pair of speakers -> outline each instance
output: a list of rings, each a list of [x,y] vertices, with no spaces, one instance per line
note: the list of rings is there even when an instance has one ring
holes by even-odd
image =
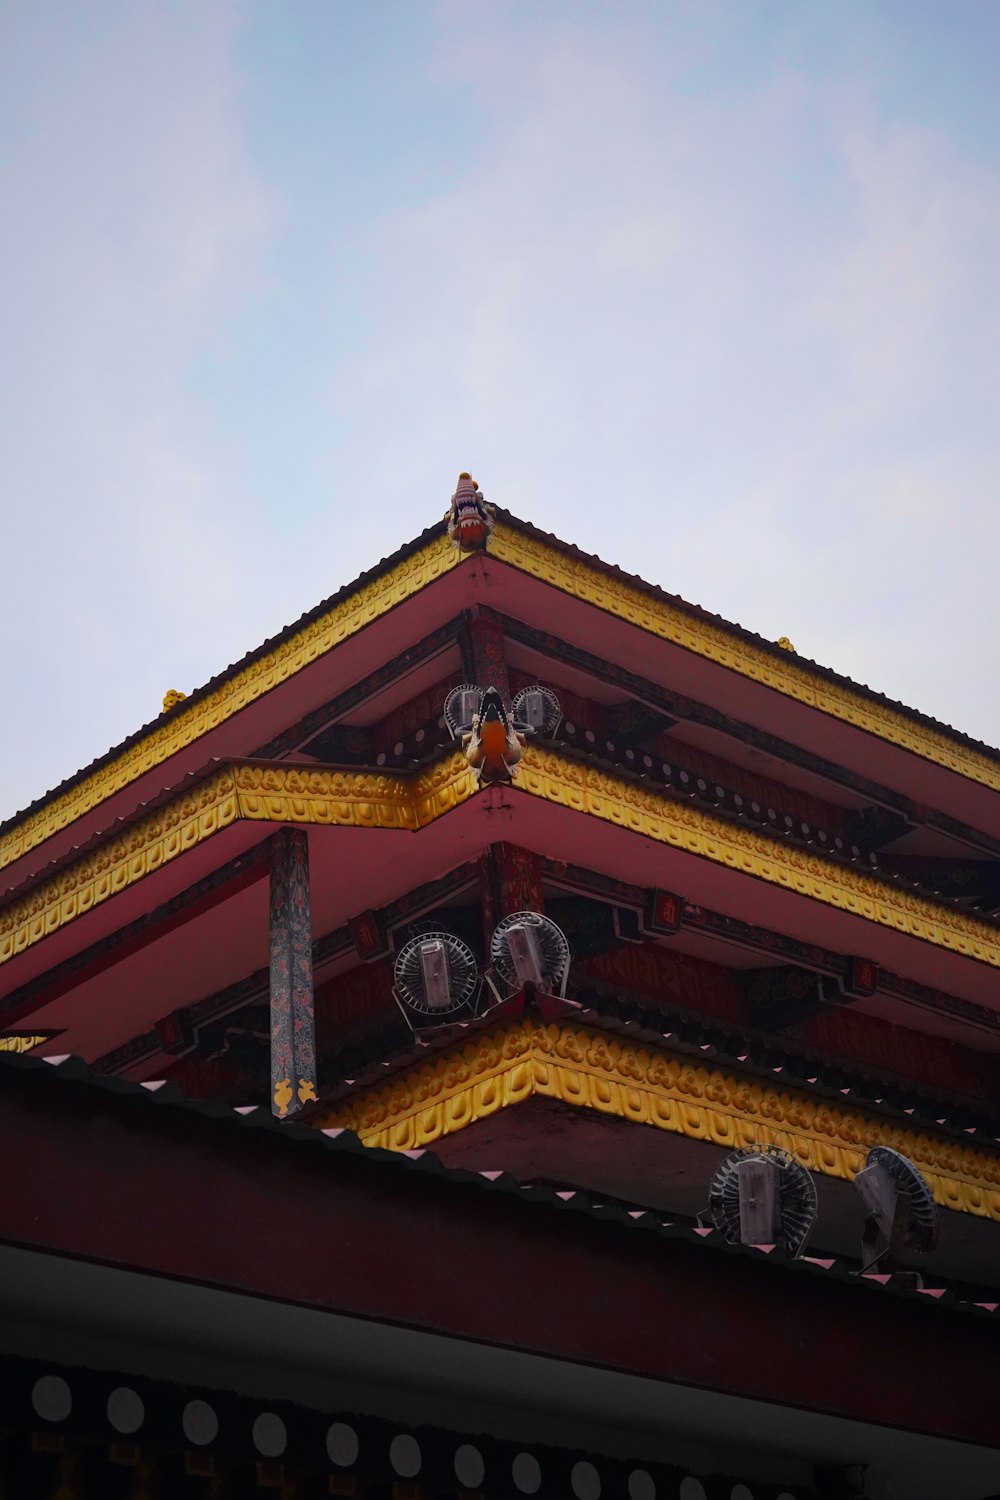
[[[817,1216],[817,1192],[810,1172],[785,1150],[771,1145],[740,1150],[727,1158],[713,1178],[709,1192],[709,1210],[713,1223],[728,1242],[748,1245],[779,1244],[794,1258],[802,1253]],[[930,1187],[918,1169],[906,1156],[885,1145],[871,1147],[864,1168],[857,1174],[854,1184],[869,1214],[862,1246],[865,1272],[880,1264],[891,1268],[904,1249],[920,1253],[933,1249],[937,1241],[938,1211]]]
[[[504,918],[494,930],[490,944],[489,967],[483,974],[471,947],[454,934],[443,930],[423,932],[408,941],[398,954],[394,966],[394,995],[409,1025],[415,1030],[482,1015],[520,990],[530,988],[563,997],[571,958],[568,941],[556,923],[534,911],[521,911]]]

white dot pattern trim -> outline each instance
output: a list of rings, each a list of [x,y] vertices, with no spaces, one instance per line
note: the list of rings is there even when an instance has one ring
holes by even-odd
[[[360,1446],[357,1434],[349,1424],[342,1422],[332,1423],[328,1431],[326,1442],[327,1452],[331,1462],[340,1467],[350,1467],[357,1461]]]
[[[41,1377],[36,1381],[32,1391],[32,1405],[35,1412],[42,1419],[53,1422],[59,1422],[67,1419],[72,1409],[72,1394],[66,1381],[58,1376],[48,1375]]]
[[[144,1405],[140,1396],[133,1390],[127,1387],[118,1387],[109,1395],[107,1403],[107,1414],[109,1423],[118,1432],[128,1436],[137,1432],[142,1425],[145,1415]]]
[[[601,1481],[599,1473],[595,1466],[588,1461],[582,1460],[574,1464],[571,1474],[571,1487],[576,1500],[600,1500],[601,1492]]]
[[[254,1445],[259,1453],[265,1458],[278,1458],[284,1453],[287,1443],[287,1432],[282,1418],[273,1412],[262,1412],[256,1419],[253,1425],[252,1434]]]
[[[182,1414],[182,1428],[186,1439],[196,1447],[204,1447],[214,1442],[218,1434],[219,1424],[217,1415],[211,1404],[199,1399],[194,1399],[187,1403]]]
[[[422,1459],[419,1443],[411,1434],[401,1434],[394,1438],[390,1446],[390,1462],[395,1472],[402,1478],[414,1478],[420,1471]]]
[[[538,1492],[541,1486],[541,1470],[538,1461],[533,1455],[526,1452],[521,1452],[514,1459],[512,1465],[512,1478],[516,1489],[523,1494],[534,1494]]]

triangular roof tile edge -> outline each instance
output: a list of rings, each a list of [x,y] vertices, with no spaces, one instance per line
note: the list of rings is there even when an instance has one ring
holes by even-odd
[[[431,526],[324,599],[189,693],[171,709],[163,711],[104,752],[0,822],[0,838],[29,817],[139,743],[167,719],[181,717],[248,666],[261,659],[348,598],[414,555],[443,534],[439,523]]]
[[[0,868],[19,857],[22,850],[4,858],[3,843],[36,816],[159,731],[167,720],[181,720],[240,673],[271,654],[330,611],[436,542],[450,547],[442,521],[425,529],[418,536],[345,585],[190,693],[185,699],[147,723],[0,823]],[[502,526],[648,597],[771,655],[777,665],[788,667],[788,653],[775,642],[618,567],[519,518],[498,505],[494,513]],[[1000,786],[1000,749],[991,745],[823,665],[794,654],[795,668],[905,719],[912,724],[996,764],[995,782]],[[447,571],[460,560],[457,551]],[[70,826],[76,816],[68,818],[63,826]]]

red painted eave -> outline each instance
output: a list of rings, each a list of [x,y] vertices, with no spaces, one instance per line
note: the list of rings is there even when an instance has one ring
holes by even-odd
[[[276,734],[355,683],[444,622],[474,604],[486,604],[742,720],[994,835],[1000,824],[1000,796],[980,784],[649,633],[487,555],[471,558],[437,579],[307,667],[74,822],[0,874],[5,885],[13,885],[77,845],[210,758],[251,755]],[[787,661],[775,644],[500,512],[505,524],[647,595]],[[248,665],[271,651],[311,621],[431,541],[440,532],[435,526],[211,680],[173,711],[178,718]],[[796,659],[818,682],[834,684],[1000,763],[1000,752],[813,662]],[[0,832],[9,829],[139,743],[155,721],[4,823]]]
[[[295,1129],[174,1103],[128,1085],[104,1086],[38,1064],[5,1064],[0,1119],[6,1145],[0,1172],[0,1242],[237,1291],[255,1296],[903,1429],[994,1446],[995,1419],[984,1397],[996,1368],[999,1334],[993,1317],[970,1315],[945,1298],[896,1293],[816,1267],[788,1266],[765,1254],[716,1250],[685,1231],[646,1232],[642,1224],[609,1210],[602,1214],[437,1167],[432,1157],[413,1162]]]
[[[746,628],[622,569],[514,516],[499,508],[498,515],[513,529],[538,540],[551,549],[578,560],[639,591],[669,604],[696,619],[702,620],[755,647],[770,652],[778,662],[786,660],[784,648]],[[799,657],[796,652],[795,660],[819,678],[846,689],[905,716],[915,723],[947,736],[956,742],[993,758],[1000,764],[1000,750],[924,713],[810,659]]]
[[[378,908],[480,854],[498,834],[540,854],[552,855],[638,886],[665,886],[690,900],[757,926],[848,953],[861,953],[892,971],[997,1011],[997,970],[984,963],[774,884],[571,809],[528,796],[515,787],[506,796],[502,815],[491,810],[490,794],[478,795],[416,833],[367,828],[313,828],[310,833],[314,937],[324,935],[366,908]],[[268,837],[268,824],[239,821],[18,954],[0,969],[0,996],[11,997],[16,1006],[3,1017],[6,1025],[30,1024],[65,1032],[58,1050],[75,1050],[91,1060],[151,1026],[158,1018],[233,982],[267,963],[266,887],[249,885],[204,911],[198,909],[138,950],[110,951],[108,963],[51,997],[35,987],[22,1005],[17,998],[21,988],[121,929]],[[920,1024],[932,1026],[937,1018],[924,1015]]]
[[[252,756],[270,740],[356,684],[473,604],[476,590],[469,567],[452,569],[268,692],[139,777],[0,871],[0,887],[10,890],[81,847],[144,804],[151,803],[212,760]],[[263,654],[341,598],[339,594],[191,695],[174,713],[179,717],[252,660]],[[2,826],[6,831],[142,739],[144,730],[65,782]],[[342,594],[347,594],[366,581],[365,577]],[[400,555],[386,561],[387,569]],[[416,543],[403,552],[416,550]]]
[[[668,691],[678,692],[724,714],[907,797],[916,804],[932,808],[997,838],[1000,827],[1000,793],[889,741],[647,631],[494,558],[486,558],[481,602],[520,621],[608,660]],[[828,672],[825,676],[858,694],[966,744],[964,737]],[[709,620],[788,660],[785,652],[710,615]],[[973,743],[972,749],[1000,760],[997,751]],[[646,585],[645,589],[673,604],[678,602]],[[813,663],[799,663],[811,673]]]

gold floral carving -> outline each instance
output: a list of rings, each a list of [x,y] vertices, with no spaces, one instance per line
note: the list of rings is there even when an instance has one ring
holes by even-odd
[[[688,1056],[640,1044],[571,1024],[545,1023],[526,1017],[502,1026],[457,1049],[427,1062],[309,1122],[318,1127],[344,1127],[356,1131],[365,1144],[399,1151],[422,1148],[532,1096],[544,1097],[730,1149],[757,1143],[776,1143],[819,1174],[852,1181],[873,1144],[886,1144],[908,1156],[925,1175],[940,1205],[1000,1221],[1000,1154],[965,1145],[945,1135],[919,1131],[801,1091],[778,1089],[756,1078],[705,1066]]]
[[[46,1032],[42,1034],[32,1034],[0,1035],[0,1052],[8,1052],[16,1054],[23,1054],[29,1052],[35,1047],[50,1039],[51,1033]]]
[[[456,753],[438,762],[413,780],[386,774],[331,771],[321,767],[299,767],[274,764],[237,763],[235,771],[241,817],[253,820],[300,823],[315,826],[349,826],[418,831],[475,793],[475,780],[463,756]]]
[[[240,815],[247,820],[325,826],[354,826],[416,831],[417,825],[414,809],[412,784],[391,775],[376,775],[327,771],[323,768],[285,768],[279,765],[264,765],[238,764],[235,769]]]
[[[198,786],[171,801],[121,835],[111,839],[10,904],[0,914],[0,964],[5,963],[45,937],[181,855],[239,818],[240,814],[234,772],[227,766]]]
[[[618,577],[500,523],[491,537],[490,554],[526,573],[668,641],[992,789],[1000,791],[1000,761],[941,732],[918,723],[896,709],[810,671],[787,652],[778,657],[718,625],[688,613]]]
[[[415,831],[474,794],[474,779],[462,756],[455,754],[412,781],[380,774],[338,772],[319,767],[301,767],[245,762],[231,763],[191,791],[186,792],[14,901],[0,912],[0,965],[229,825],[239,820]]]
[[[204,735],[457,565],[459,556],[445,534],[346,597],[325,614],[302,627],[263,656],[251,662],[209,694],[190,703],[175,705],[170,717],[149,730],[140,740],[59,796],[13,826],[0,839],[0,869],[9,864]]]
[[[235,820],[418,831],[475,795],[474,777],[462,755],[455,752],[414,778],[272,763],[236,762],[73,864],[0,912],[0,964]],[[529,745],[521,762],[516,788],[527,794],[585,814],[987,964],[1000,968],[1000,945],[997,929],[962,911],[942,905],[816,854],[795,848],[672,799],[644,784],[627,782],[584,763]]]

